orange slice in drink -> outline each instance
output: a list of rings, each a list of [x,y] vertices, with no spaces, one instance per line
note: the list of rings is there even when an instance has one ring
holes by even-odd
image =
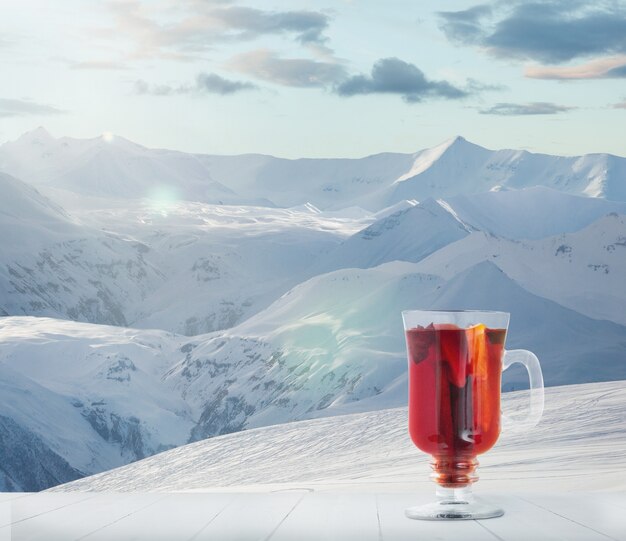
[[[488,376],[488,351],[486,325],[482,324],[478,324],[471,327],[466,330],[468,347],[470,354],[470,370],[476,378],[486,379]]]
[[[470,365],[470,370],[473,375],[473,406],[474,424],[477,435],[481,435],[489,432],[492,420],[492,416],[490,395],[494,392],[493,386],[495,382],[492,381],[489,376],[489,355],[487,330],[485,324],[479,324],[467,329],[468,344],[471,358]]]

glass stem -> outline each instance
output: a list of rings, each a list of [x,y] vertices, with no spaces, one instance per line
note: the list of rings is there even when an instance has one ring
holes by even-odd
[[[447,488],[438,486],[436,490],[436,495],[440,504],[466,504],[472,501],[473,497],[471,483],[466,486],[457,488]]]

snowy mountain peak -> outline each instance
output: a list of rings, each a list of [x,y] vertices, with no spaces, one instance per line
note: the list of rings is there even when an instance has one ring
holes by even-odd
[[[449,155],[461,160],[471,158],[472,154],[477,153],[487,153],[489,151],[482,147],[466,140],[463,136],[458,135],[449,139],[434,147],[420,151],[417,155],[410,170],[396,179],[395,183],[399,183],[410,179],[425,172],[444,157]]]
[[[460,135],[457,135],[443,142],[438,146],[446,151],[455,148],[461,148],[464,146],[479,146],[472,143],[467,140],[467,139]]]
[[[480,146],[470,142],[467,139],[460,135],[455,136],[445,140],[438,145],[426,150],[432,151],[440,155],[442,155],[447,152],[464,148],[469,148],[473,147],[482,148]]]
[[[13,142],[17,143],[37,145],[44,145],[56,141],[56,140],[42,125],[32,130],[28,131],[23,134]]]

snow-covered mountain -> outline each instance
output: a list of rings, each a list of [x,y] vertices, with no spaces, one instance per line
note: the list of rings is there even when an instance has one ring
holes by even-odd
[[[147,148],[111,134],[92,139],[53,138],[43,127],[0,146],[0,170],[37,185],[65,201],[67,192],[90,196],[120,199],[138,198],[187,200],[214,203],[290,207],[310,203],[323,210],[335,210],[357,205],[373,212],[406,200],[449,197],[503,189],[518,189],[540,185],[572,194],[626,201],[626,158],[605,154],[592,154],[575,157],[561,157],[514,150],[489,150],[457,137],[432,148],[409,154],[384,153],[357,159],[307,159],[289,160],[261,155],[217,156]]]
[[[118,136],[104,135],[93,139],[54,138],[44,128],[40,127],[14,141],[6,143],[0,147],[0,170],[8,172],[22,179],[40,186],[94,197],[116,199],[143,198],[158,199],[179,199],[224,204],[272,204],[267,200],[254,200],[245,198],[219,182],[212,179],[206,167],[193,155],[174,151],[149,149]]]
[[[626,314],[623,308],[626,302],[626,289],[624,279],[626,275],[626,215],[611,213],[576,232],[535,240],[519,241],[507,239],[483,232],[477,232],[445,247],[421,261],[419,267],[421,272],[438,274],[448,279],[481,262],[491,262],[529,291],[596,319],[605,319],[626,325]]]
[[[137,303],[161,281],[160,272],[143,258],[150,248],[132,238],[86,226],[70,216],[62,209],[31,187],[9,176],[0,173],[0,225],[3,233],[0,254],[0,315],[19,314],[49,315],[87,321],[124,325],[130,320],[124,308]]]
[[[410,204],[392,213],[385,213],[373,223],[347,239],[335,248],[316,265],[315,270],[321,272],[342,268],[369,268],[385,262],[398,260],[407,261],[418,261],[450,243],[465,237],[473,230],[459,219],[444,201],[438,202],[430,199],[420,203]]]
[[[135,316],[128,321],[130,325],[143,328],[160,328],[191,335],[229,328],[267,306],[291,287],[313,275],[312,263],[348,236],[363,227],[364,223],[360,220],[302,209],[282,209],[235,206],[221,206],[180,202],[162,211],[146,206],[89,212],[89,216],[80,213],[82,219],[107,226],[150,247],[150,253],[145,256],[163,275],[163,280],[137,307]]]
[[[17,420],[78,472],[93,473],[188,441],[282,422],[404,405],[406,401],[406,361],[400,311],[418,305],[423,308],[481,308],[512,311],[512,321],[507,346],[531,349],[541,358],[546,385],[626,378],[623,348],[626,327],[607,321],[591,319],[524,290],[489,261],[481,263],[448,280],[415,272],[419,264],[394,262],[366,270],[348,269],[326,274],[299,285],[262,312],[228,331],[188,338],[157,331],[145,331],[33,318],[5,318],[0,321],[0,364],[46,391],[23,393],[26,384],[13,384],[16,396],[9,402],[13,410],[0,409],[0,414]],[[59,437],[62,432],[51,428],[72,418],[73,437],[101,455],[87,464],[75,457],[76,450]],[[60,403],[67,413],[34,410],[23,395],[45,397],[43,403]],[[523,386],[527,376],[518,372],[505,379],[505,389]]]
[[[459,138],[414,154],[381,154],[358,160],[283,160],[267,156],[213,156],[149,149],[115,136],[84,140],[53,137],[40,128],[0,148],[0,196],[0,317],[0,347],[0,435],[13,446],[4,454],[3,487],[8,490],[41,488],[115,467],[190,441],[285,422],[400,406],[406,402],[406,357],[400,311],[417,308],[505,310],[512,314],[507,346],[531,349],[541,358],[547,385],[626,379],[626,286],[626,204],[624,158],[601,155],[565,158],[514,151],[489,151]],[[527,376],[513,369],[504,380],[505,390],[524,386]]]
[[[57,242],[66,238],[72,234],[76,235],[80,234],[80,227],[63,208],[44,196],[31,186],[7,174],[0,173],[0,224],[3,234],[3,240],[0,246],[0,254],[6,257],[13,257],[22,252],[35,250],[45,246],[50,242]]]
[[[408,202],[375,215],[350,212],[322,212],[311,205],[292,209],[213,205],[185,202],[170,203],[159,207],[149,203],[127,203],[126,207],[75,209],[71,215],[27,185],[6,175],[0,177],[0,215],[4,231],[11,231],[0,249],[1,314],[60,317],[89,322],[165,329],[190,335],[228,328],[257,313],[290,288],[317,274],[341,268],[366,268],[396,260],[417,262],[432,254],[432,265],[427,265],[424,272],[448,276],[482,260],[493,260],[529,290],[586,314],[625,323],[621,304],[626,296],[619,279],[625,261],[620,249],[625,234],[622,220],[610,215],[626,210],[626,203],[571,196],[543,188],[465,196],[445,201]],[[577,232],[607,212],[610,216],[583,235],[542,241],[556,230]],[[565,255],[560,245],[576,248]],[[521,237],[537,241],[513,242]],[[595,242],[602,234],[607,242]]]
[[[183,338],[161,331],[143,331],[44,318],[20,317],[0,318],[0,384],[2,388],[0,416],[11,420],[16,426],[4,422],[7,440],[25,447],[30,439],[38,442],[28,468],[23,468],[13,461],[3,462],[0,485],[6,489],[35,490],[87,474],[112,468],[178,445],[185,442],[194,423],[192,414],[186,402],[163,383],[161,378],[176,357],[175,353],[184,342]],[[34,469],[49,473],[48,477],[32,474]]]
[[[505,189],[519,189],[538,185],[552,188],[563,192],[622,201],[626,200],[626,159],[606,154],[592,154],[574,157],[561,157],[516,150],[505,150],[491,151],[469,142],[460,136],[419,154],[411,171],[397,179],[390,192],[389,202],[410,198],[443,197]]]
[[[626,378],[623,347],[626,327],[607,321],[595,320],[528,292],[490,262],[483,262],[447,280],[418,272],[419,264],[395,262],[367,270],[346,269],[314,278],[295,288],[267,309],[227,332],[198,342],[187,358],[176,366],[168,377],[177,378],[183,393],[197,400],[196,405],[202,413],[193,438],[208,436],[239,429],[350,410],[354,403],[374,409],[402,404],[406,399],[406,358],[400,311],[413,308],[434,309],[482,308],[512,312],[507,347],[531,349],[541,358],[546,385]],[[505,388],[518,388],[526,383],[526,375],[518,371],[506,379]]]
[[[8,175],[0,174],[0,225],[5,236],[0,248],[0,314],[50,316],[97,323],[167,329],[186,334],[196,334],[229,327],[266,306],[290,288],[312,275],[310,264],[320,255],[363,226],[362,220],[303,210],[213,205],[179,202],[159,207],[141,203],[123,208],[77,210],[71,215],[30,186]]]
[[[448,198],[444,201],[460,220],[476,229],[511,239],[521,240],[530,239],[539,239],[580,230],[606,215],[613,213],[626,214],[626,203],[606,200],[602,198],[573,196],[550,188],[536,186],[517,190],[493,191],[470,195],[461,195]],[[622,182],[626,183],[626,175]]]

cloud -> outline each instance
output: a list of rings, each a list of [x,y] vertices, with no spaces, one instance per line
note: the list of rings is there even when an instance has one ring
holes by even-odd
[[[480,110],[480,114],[485,114],[507,116],[530,115],[546,115],[555,114],[568,111],[575,109],[575,107],[565,106],[547,102],[533,102],[525,104],[505,103],[497,103],[489,108]]]
[[[303,58],[281,58],[275,52],[264,49],[260,49],[235,56],[229,63],[230,68],[253,77],[273,83],[286,86],[303,88],[316,87],[324,87],[337,83],[346,77],[346,72],[344,67],[337,63],[317,61]]]
[[[466,83],[465,90],[473,94],[479,93],[487,91],[496,91],[496,92],[508,90],[510,88],[505,85],[501,84],[497,84],[483,83],[477,80],[472,78],[468,78]]]
[[[98,33],[106,38],[118,40],[120,36],[131,39],[137,46],[131,57],[157,57],[180,60],[188,60],[215,47],[218,43],[254,40],[265,35],[283,35],[294,39],[301,44],[322,46],[328,39],[322,33],[327,29],[330,19],[328,15],[317,11],[301,10],[272,11],[240,6],[225,6],[221,3],[193,1],[174,5],[176,11],[183,14],[175,21],[171,17],[172,8],[159,12],[154,4],[132,0],[118,0],[107,2],[114,19],[114,26],[106,29],[100,29]]]
[[[617,103],[613,105],[613,108],[620,109],[626,109],[626,99],[625,99],[621,102]]]
[[[67,112],[48,105],[36,103],[32,101],[26,100],[0,98],[0,117],[34,116],[63,114]]]
[[[478,5],[468,9],[455,12],[439,12],[438,14],[442,20],[440,27],[450,40],[461,44],[478,43],[484,36],[484,32],[480,21],[492,13],[491,7],[487,5]]]
[[[530,78],[564,80],[589,79],[616,78],[621,78],[626,77],[626,55],[620,55],[615,57],[603,58],[598,59],[576,66],[554,67],[556,66],[529,66],[525,68],[524,75]]]
[[[178,94],[190,93],[191,87],[179,86],[175,87],[167,84],[150,84],[144,80],[140,79],[134,82],[133,88],[135,94],[140,95],[167,96]]]
[[[240,91],[247,90],[257,89],[258,87],[250,82],[234,81],[223,78],[213,73],[202,73],[197,77],[196,86],[197,89],[204,92],[215,93],[223,95],[232,94]]]
[[[140,95],[167,96],[181,94],[195,94],[210,93],[224,95],[228,95],[236,93],[240,91],[258,89],[258,87],[252,83],[248,82],[228,80],[214,73],[200,73],[196,79],[195,84],[174,86],[165,84],[152,85],[141,79],[134,82],[134,93]]]
[[[372,68],[371,75],[356,75],[340,83],[336,88],[336,92],[342,96],[352,96],[364,94],[394,94],[401,95],[406,102],[414,103],[422,101],[427,98],[437,98],[456,99],[466,97],[469,93],[445,81],[428,80],[423,72],[414,65],[403,61],[397,58],[385,58],[377,61]]]
[[[440,27],[449,40],[458,43],[476,45],[497,56],[525,60],[534,60],[548,64],[563,63],[577,58],[620,53],[626,53],[626,8],[623,4],[609,0],[599,0],[593,4],[579,0],[553,0],[545,2],[517,2],[511,8],[502,3],[493,3],[491,9],[483,4],[464,11],[438,13],[441,21]]]
[[[605,77],[608,78],[626,78],[626,63],[623,64],[615,67],[611,69],[606,73]]]
[[[238,39],[252,39],[264,34],[272,34],[293,33],[301,43],[322,42],[326,39],[321,34],[328,27],[329,17],[323,13],[310,11],[286,11],[280,12],[264,11],[254,8],[233,6],[220,9],[215,9],[209,12],[208,16],[220,22],[230,31],[239,32]]]

